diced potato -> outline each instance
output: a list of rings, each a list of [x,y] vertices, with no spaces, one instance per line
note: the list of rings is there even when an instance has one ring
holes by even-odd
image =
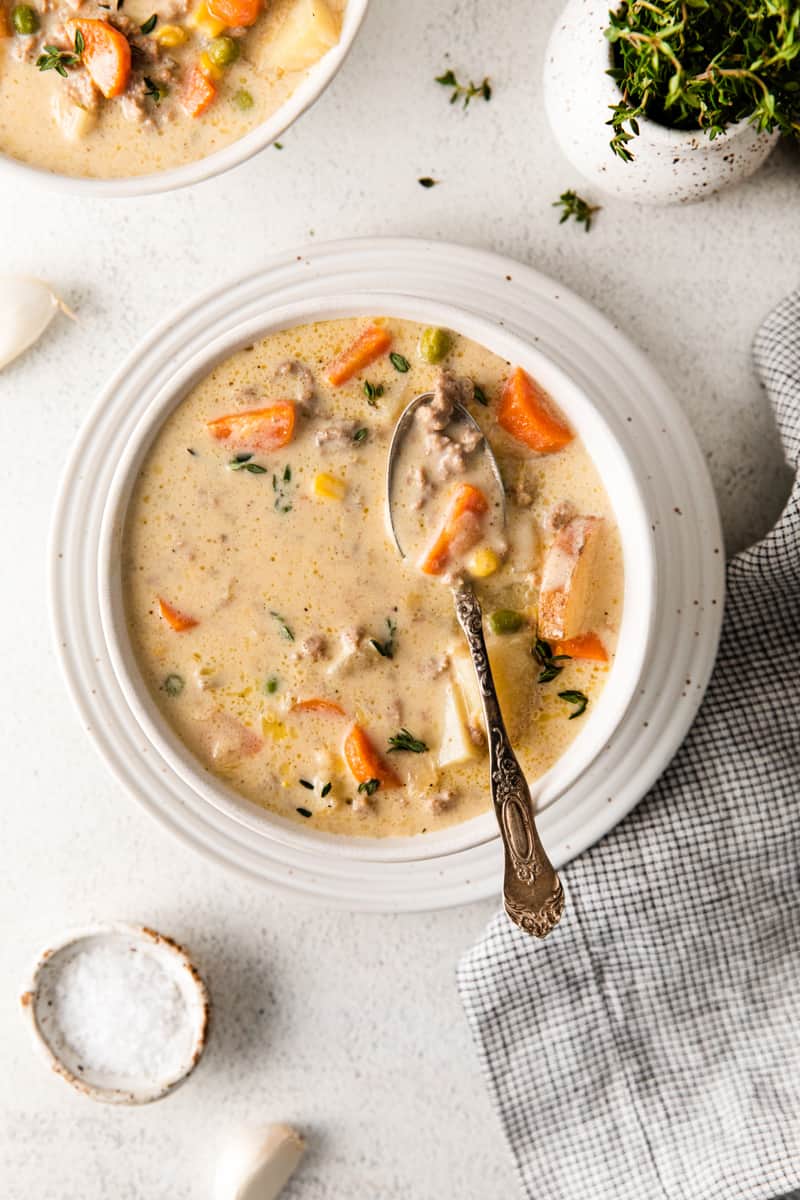
[[[312,66],[339,41],[341,25],[340,17],[332,11],[324,0],[297,0],[267,51],[267,58],[264,65],[290,72],[303,70]]]
[[[328,473],[323,472],[317,474],[313,481],[312,489],[315,496],[322,499],[336,501],[343,500],[348,487],[344,481]]]
[[[438,766],[443,767],[459,764],[474,758],[478,751],[470,731],[466,708],[460,687],[451,684],[447,687],[445,703],[442,735],[438,756]]]
[[[592,516],[579,516],[573,518],[557,532],[544,560],[539,601],[539,632],[542,639],[558,641],[570,639],[588,631],[592,616],[592,598],[597,572],[597,561],[604,530],[604,519]]]
[[[70,141],[78,141],[85,137],[93,129],[97,119],[96,113],[82,107],[73,102],[63,92],[59,91],[54,94],[52,102],[52,110],[55,121],[65,138]]]
[[[226,26],[223,22],[214,17],[209,12],[205,0],[200,0],[200,2],[191,13],[188,19],[190,24],[199,29],[208,36],[212,38],[218,36],[225,30]]]
[[[478,547],[467,561],[467,568],[472,578],[485,578],[495,573],[500,565],[500,559],[496,552],[490,547]]]
[[[536,663],[531,651],[531,635],[528,631],[517,634],[487,637],[487,649],[500,705],[509,735],[514,739],[520,736],[529,726],[537,699],[536,682]],[[470,654],[466,646],[460,645],[450,653],[456,679],[465,706],[468,725],[485,730],[478,684]]]
[[[158,43],[166,48],[173,48],[186,42],[189,36],[186,30],[182,26],[168,24],[163,26],[154,33],[154,38]]]

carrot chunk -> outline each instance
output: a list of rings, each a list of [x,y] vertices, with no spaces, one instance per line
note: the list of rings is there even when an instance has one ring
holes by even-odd
[[[297,702],[291,706],[290,712],[301,713],[316,712],[334,715],[345,716],[345,711],[338,703],[322,698],[317,697]]]
[[[345,738],[344,755],[349,768],[357,783],[366,783],[375,778],[386,788],[401,787],[401,781],[392,769],[381,757],[375,749],[366,731],[357,724],[353,724]]]
[[[288,401],[280,401],[268,407],[224,415],[206,423],[211,435],[218,440],[227,442],[233,449],[268,452],[281,448],[292,440],[296,419],[295,403]]]
[[[198,66],[193,66],[184,79],[180,92],[179,101],[187,115],[196,118],[204,114],[216,98],[217,90],[213,82]]]
[[[178,632],[182,632],[192,628],[198,625],[198,621],[194,618],[181,612],[164,599],[159,597],[158,601],[160,613],[162,617],[172,629]]]
[[[331,385],[340,386],[388,351],[392,343],[391,333],[383,326],[371,324],[341,354],[328,365],[326,373]]]
[[[211,16],[229,27],[251,27],[259,17],[262,6],[261,0],[207,0],[206,6]]]
[[[83,43],[80,58],[93,82],[107,99],[119,96],[127,87],[131,70],[131,49],[127,38],[106,20],[81,18],[67,21],[65,28],[70,39],[76,47],[80,44],[79,33]]]
[[[572,658],[605,663],[609,661],[607,652],[600,638],[596,633],[591,632],[556,643],[554,655],[566,655]]]
[[[517,366],[507,381],[503,389],[498,410],[498,421],[503,429],[538,453],[552,453],[565,447],[573,438],[573,434],[547,394],[523,369]]]
[[[443,572],[451,559],[454,543],[460,534],[465,530],[466,518],[481,518],[488,510],[488,504],[483,492],[472,484],[462,483],[455,489],[447,509],[441,529],[420,563],[420,568],[425,574],[437,575]]]

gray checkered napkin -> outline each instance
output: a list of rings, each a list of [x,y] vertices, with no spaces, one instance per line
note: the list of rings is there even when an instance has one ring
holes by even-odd
[[[719,659],[704,705],[677,757],[646,799],[612,834],[564,870],[568,909],[560,927],[544,943],[528,938],[499,914],[459,966],[458,986],[489,1086],[529,1200],[773,1200],[800,1188],[800,475],[783,516],[767,538],[729,562],[727,607]],[[756,338],[755,360],[776,416],[787,459],[800,470],[800,291],[775,309]]]

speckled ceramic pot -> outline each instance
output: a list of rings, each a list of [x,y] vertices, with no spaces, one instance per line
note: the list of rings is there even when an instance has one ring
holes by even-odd
[[[753,173],[766,159],[779,135],[759,133],[748,122],[740,122],[712,141],[704,134],[674,129],[640,118],[640,136],[629,144],[636,161],[625,163],[610,150],[611,128],[606,124],[612,107],[619,101],[620,93],[614,80],[606,73],[612,62],[611,46],[603,33],[608,24],[609,0],[569,0],[547,45],[544,73],[545,103],[552,129],[565,156],[583,176],[605,192],[634,201],[661,204],[696,201]]]

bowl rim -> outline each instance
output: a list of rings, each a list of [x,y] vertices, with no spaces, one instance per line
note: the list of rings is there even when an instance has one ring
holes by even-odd
[[[70,929],[48,943],[47,948],[40,952],[20,996],[22,1013],[28,1024],[35,1046],[50,1068],[80,1093],[96,1101],[116,1105],[142,1105],[161,1099],[185,1082],[200,1061],[206,1047],[210,1016],[210,999],[206,984],[183,946],[149,926],[119,921],[107,921]],[[37,1012],[37,999],[44,972],[60,953],[81,942],[98,937],[116,937],[121,936],[149,947],[157,946],[161,952],[173,956],[175,968],[184,970],[189,981],[186,989],[191,989],[193,1006],[196,1010],[192,1045],[186,1060],[176,1072],[161,1079],[154,1079],[152,1087],[134,1090],[119,1088],[106,1088],[89,1082],[86,1078],[76,1075],[56,1052],[41,1026]]]
[[[365,18],[371,0],[347,0],[339,42],[304,72],[304,76],[284,103],[246,134],[210,154],[177,166],[141,175],[107,178],[68,175],[31,164],[0,151],[0,184],[17,182],[58,192],[76,194],[89,198],[124,198],[157,194],[182,189],[217,176],[245,162],[272,144],[317,101],[344,64]]]
[[[531,786],[540,809],[552,804],[595,762],[622,721],[639,684],[653,634],[656,580],[656,562],[650,521],[639,482],[620,442],[585,391],[546,355],[500,325],[456,306],[396,293],[355,293],[311,297],[275,308],[265,299],[262,311],[213,338],[160,387],[142,412],[116,465],[102,517],[97,567],[101,622],[112,670],[124,697],[127,713],[165,764],[202,799],[249,830],[300,852],[324,853],[355,861],[402,862],[444,858],[499,838],[493,810],[441,830],[416,836],[374,838],[344,835],[309,829],[250,802],[205,769],[163,719],[141,676],[127,633],[119,567],[125,515],[136,472],[167,416],[214,365],[260,336],[319,320],[377,315],[440,324],[464,334],[508,361],[519,361],[552,393],[581,436],[611,501],[623,541],[625,591],[619,642],[627,652],[616,657],[599,704],[565,755]],[[600,442],[608,461],[600,463],[589,447]]]

